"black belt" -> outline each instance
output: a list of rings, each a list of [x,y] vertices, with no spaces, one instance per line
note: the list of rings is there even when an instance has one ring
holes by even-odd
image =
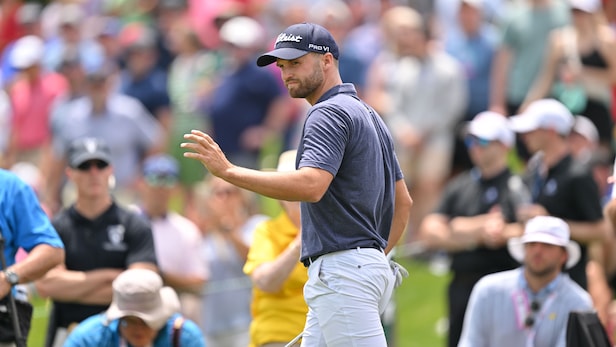
[[[324,253],[322,254],[317,255],[313,256],[310,256],[301,261],[305,267],[309,267],[309,265],[316,261],[320,256],[330,253]],[[382,252],[383,252],[383,249],[379,246],[373,245],[369,245],[371,246],[363,246],[355,247],[347,249],[345,250],[368,248],[372,249],[376,249]],[[332,253],[334,252],[329,252]]]

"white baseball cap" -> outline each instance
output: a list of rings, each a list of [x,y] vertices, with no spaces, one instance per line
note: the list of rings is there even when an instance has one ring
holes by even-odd
[[[599,137],[598,130],[592,121],[588,118],[580,115],[576,115],[574,123],[572,130],[573,131],[579,134],[585,138],[592,143],[597,144],[599,141]]]
[[[572,267],[580,260],[581,252],[579,244],[574,241],[570,240],[570,230],[568,224],[560,218],[549,216],[538,216],[531,219],[526,223],[524,233],[521,237],[513,238],[508,241],[508,250],[512,257],[518,262],[523,263],[524,257],[524,243],[536,242],[554,245],[564,247],[568,254],[568,259],[566,265],[567,269]]]
[[[17,40],[11,53],[10,61],[12,66],[17,69],[23,69],[28,68],[34,65],[40,64],[44,53],[44,43],[39,37],[32,35],[28,35]]]
[[[562,135],[569,135],[574,123],[574,118],[570,111],[561,103],[554,99],[543,99],[532,102],[525,111],[518,115],[513,116],[509,118],[509,124],[512,130],[518,133],[524,133],[540,129],[552,129]]]
[[[221,28],[219,33],[221,40],[232,44],[237,47],[244,48],[253,48],[263,43],[264,39],[264,31],[262,26],[255,20],[249,17],[242,16],[238,16],[232,18],[225,22]]]
[[[499,141],[508,147],[512,147],[515,143],[515,133],[509,128],[507,119],[505,116],[495,112],[489,111],[478,113],[468,124],[467,131],[468,134],[473,135],[479,138],[494,141]]]
[[[576,9],[584,12],[591,13],[595,13],[601,10],[602,6],[602,4],[600,0],[569,0],[569,4],[571,8],[572,9]]]

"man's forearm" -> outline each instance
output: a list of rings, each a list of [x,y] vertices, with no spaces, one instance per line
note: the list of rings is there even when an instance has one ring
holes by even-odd
[[[112,282],[122,270],[120,269],[102,269],[90,271],[73,271],[62,268],[52,269],[42,280],[37,281],[36,286],[40,295],[44,297],[50,297],[58,301],[65,301],[80,302],[89,295],[103,287],[111,287]]]
[[[399,180],[396,184],[396,194],[393,219],[392,220],[392,224],[385,252],[387,255],[395,247],[403,235],[408,223],[408,221],[413,203],[413,201],[408,192],[408,188],[403,180]]]
[[[11,266],[10,269],[19,275],[20,283],[29,283],[42,277],[51,269],[64,262],[65,253],[63,248],[54,247],[46,244],[40,244],[32,249],[24,260]]]

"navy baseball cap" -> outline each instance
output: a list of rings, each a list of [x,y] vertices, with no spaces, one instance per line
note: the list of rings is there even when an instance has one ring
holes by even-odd
[[[262,67],[274,63],[278,59],[291,60],[296,59],[310,52],[313,52],[322,54],[331,53],[335,59],[339,59],[339,49],[332,35],[323,27],[317,24],[311,23],[300,23],[287,27],[277,38],[275,44],[275,49],[260,56],[257,60],[257,65]]]

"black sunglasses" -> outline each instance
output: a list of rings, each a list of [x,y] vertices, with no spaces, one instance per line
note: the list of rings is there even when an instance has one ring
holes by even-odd
[[[77,166],[77,169],[81,171],[89,171],[94,165],[97,169],[101,170],[106,168],[110,165],[108,163],[100,160],[89,160]]]
[[[525,326],[529,328],[533,326],[535,323],[535,317],[540,308],[540,304],[538,302],[534,301],[530,304],[531,313],[525,320]]]

